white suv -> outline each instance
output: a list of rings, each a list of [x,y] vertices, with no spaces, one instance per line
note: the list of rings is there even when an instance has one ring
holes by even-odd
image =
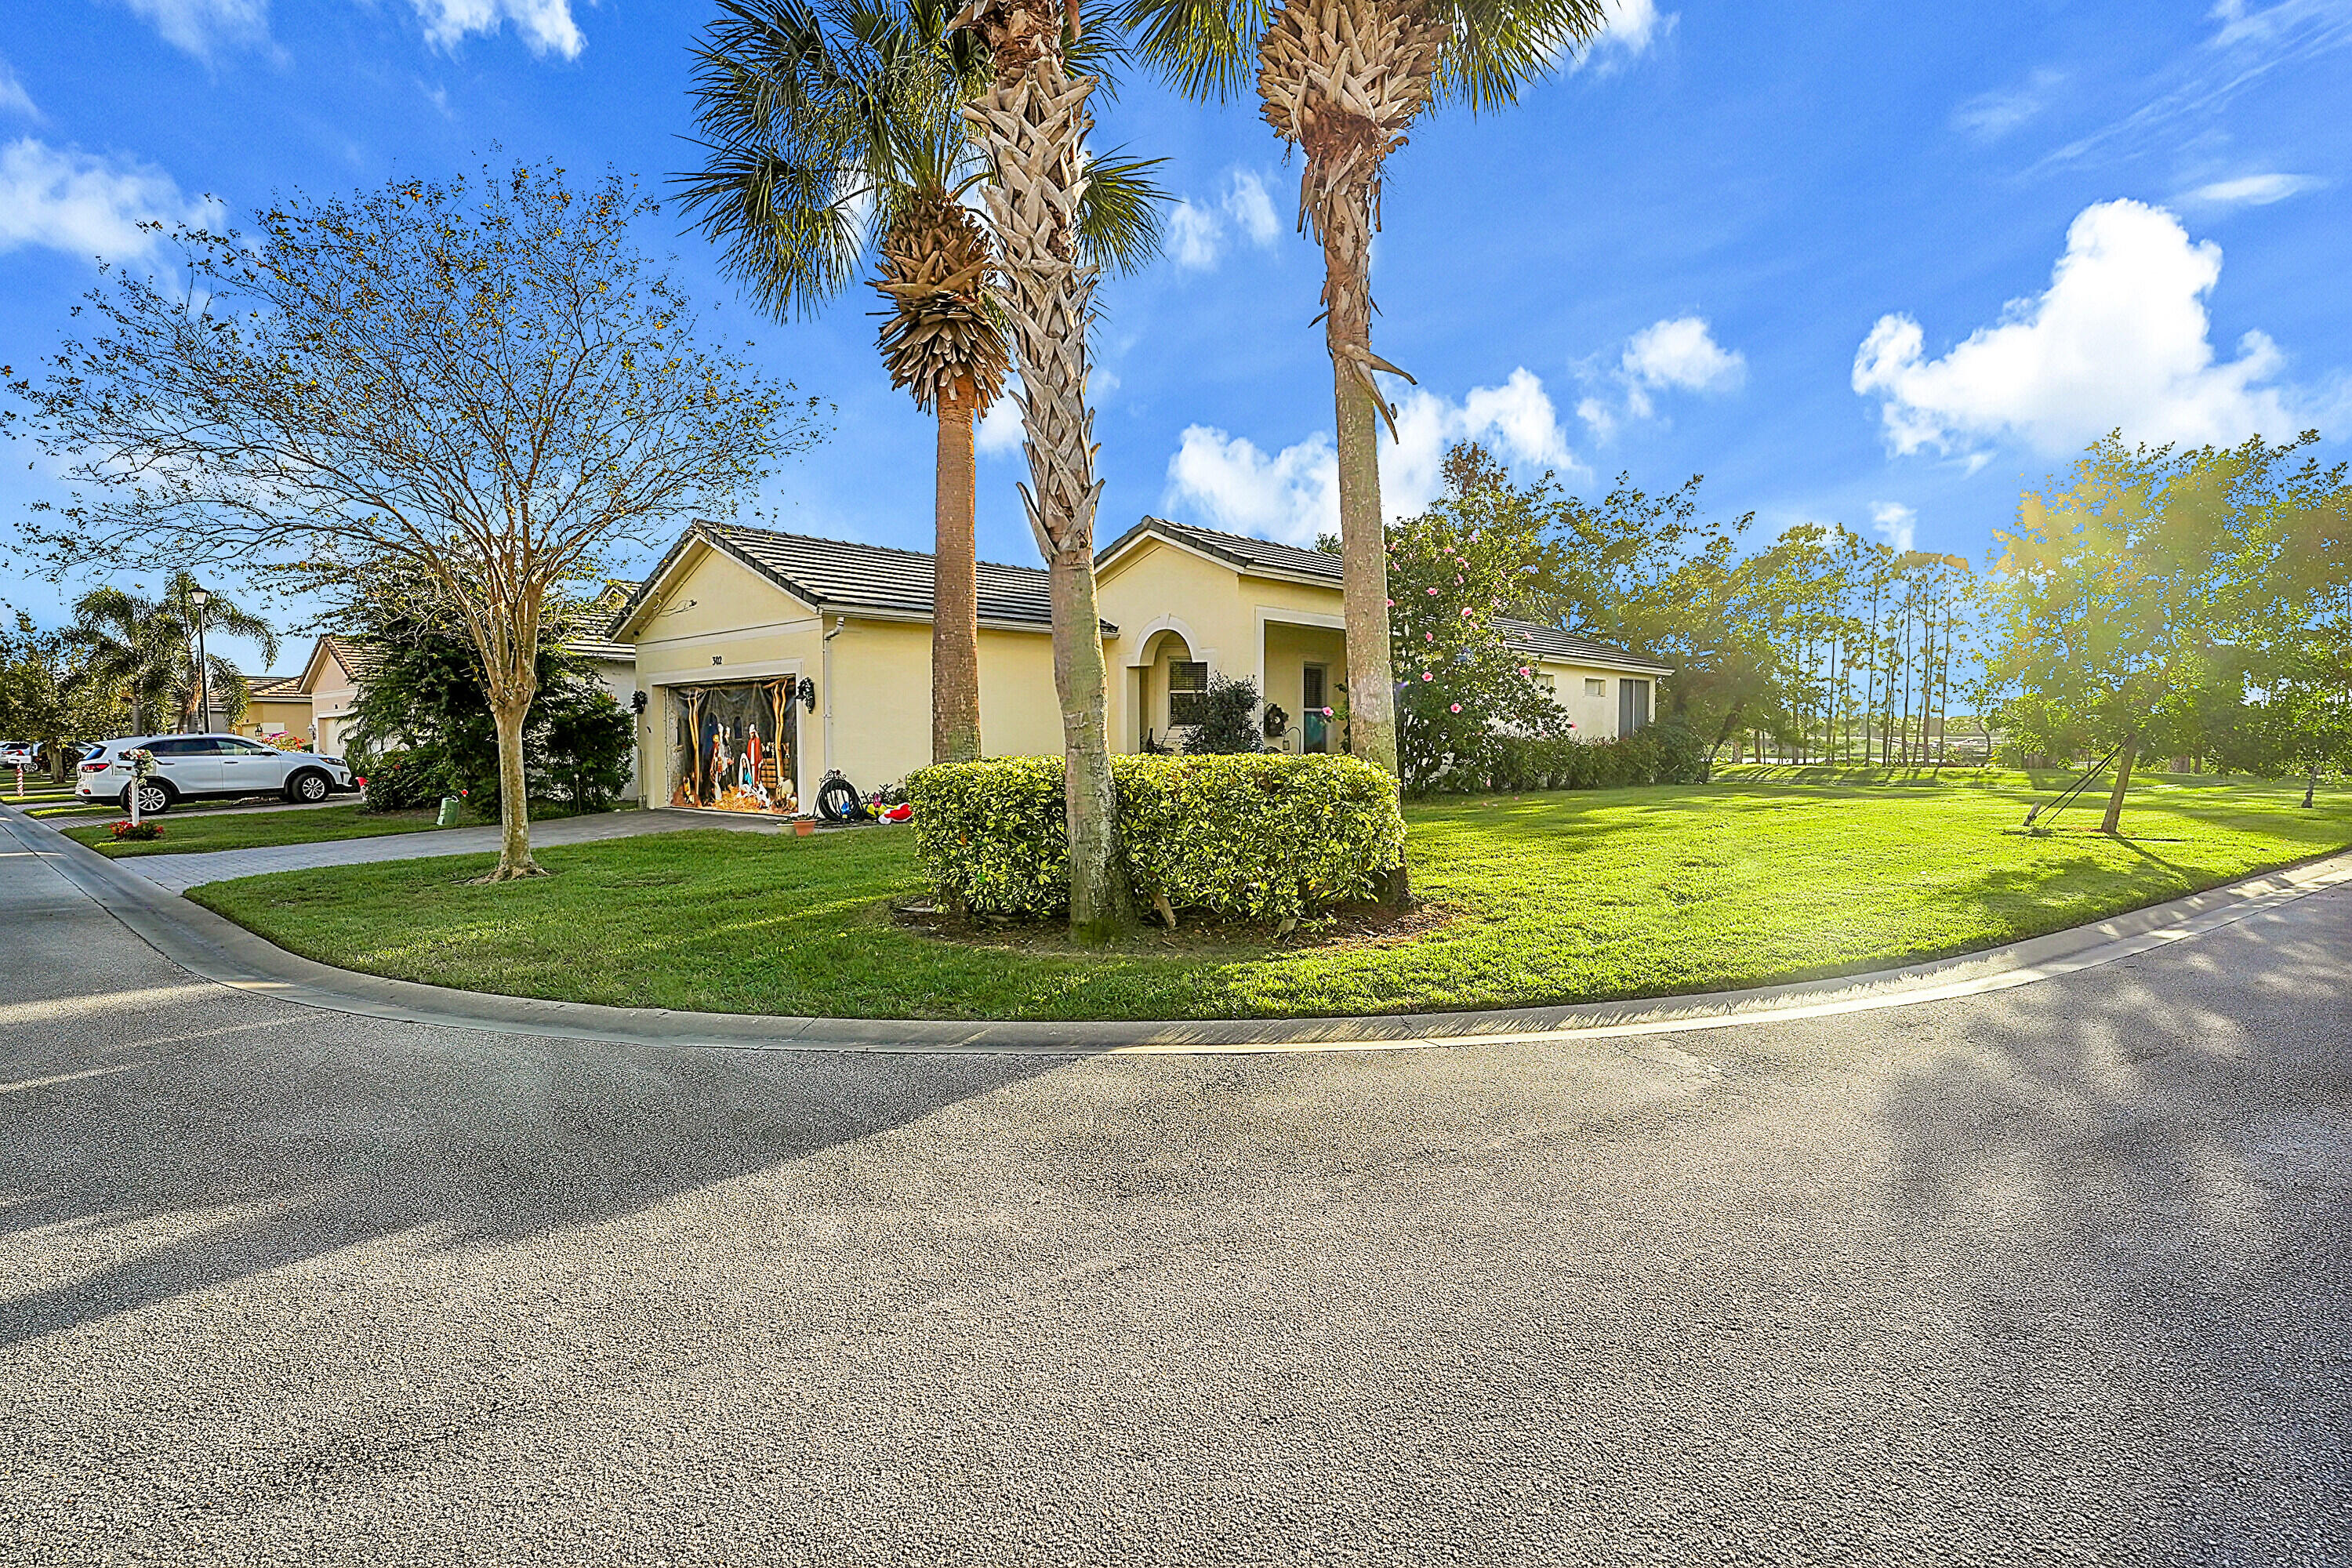
[[[132,775],[123,755],[141,747],[152,752],[156,763],[141,795],[140,808],[143,816],[160,815],[179,800],[209,796],[232,798],[276,792],[293,803],[314,803],[357,787],[345,759],[284,751],[234,734],[165,735],[110,740],[91,749],[78,765],[77,795],[94,800],[116,799],[128,811]]]

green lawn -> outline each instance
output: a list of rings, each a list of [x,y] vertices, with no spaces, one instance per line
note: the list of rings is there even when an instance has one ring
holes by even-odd
[[[1259,937],[1207,947],[1149,933],[1106,955],[1034,944],[967,945],[913,933],[891,923],[888,900],[917,891],[910,834],[885,829],[780,839],[694,830],[542,851],[554,878],[493,888],[464,885],[488,859],[473,856],[282,874],[205,886],[189,895],[297,952],[347,967],[463,988],[597,1003],[786,1015],[1018,1018],[1216,1017],[1463,1009],[1704,991],[1854,972],[1996,944],[2175,896],[2352,844],[2352,806],[2341,795],[2302,812],[2291,785],[2152,783],[2134,791],[2124,842],[2084,832],[2096,819],[2078,810],[2054,837],[2019,836],[2024,780],[1977,776],[1926,789],[1746,783],[1520,796],[1418,806],[1408,812],[1416,892],[1453,911],[1450,922],[1417,936],[1349,942]]]

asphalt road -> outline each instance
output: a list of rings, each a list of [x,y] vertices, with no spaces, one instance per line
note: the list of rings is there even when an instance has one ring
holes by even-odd
[[[2130,962],[1958,1002],[1654,1040],[1330,1056],[954,1058],[625,1048],[352,1019],[192,981],[27,854],[0,855],[0,1563],[2333,1563],[2352,1561],[2352,892],[2324,893]]]

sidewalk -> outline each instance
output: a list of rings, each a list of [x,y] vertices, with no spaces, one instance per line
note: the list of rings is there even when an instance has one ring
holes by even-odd
[[[496,824],[338,840],[185,854],[128,857],[113,863],[173,894],[205,883],[279,871],[498,852],[501,830]],[[535,847],[589,842],[642,835],[707,829],[776,834],[789,830],[782,823],[741,814],[687,813],[659,808],[610,812],[532,824],[531,839]]]

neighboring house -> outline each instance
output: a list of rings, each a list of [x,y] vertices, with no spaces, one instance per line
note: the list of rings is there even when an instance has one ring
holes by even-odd
[[[357,721],[355,710],[362,686],[377,663],[375,653],[362,640],[330,634],[318,637],[299,680],[299,688],[310,700],[310,731],[313,750],[326,755],[344,755]]]
[[[300,677],[292,678],[306,704],[304,715],[316,751],[338,756],[345,752],[357,721],[356,708],[364,682],[379,662],[365,640],[331,634],[319,637]],[[634,649],[625,644],[599,639],[581,639],[564,646],[590,660],[600,683],[625,710],[630,709],[637,690]],[[616,607],[635,584],[618,584],[603,607]],[[625,794],[634,794],[635,773]]]
[[[1344,711],[1346,658],[1340,558],[1329,553],[1148,517],[1097,553],[1097,579],[1102,615],[1126,629],[1108,650],[1114,673],[1111,732],[1114,749],[1130,752],[1183,728],[1188,693],[1202,689],[1213,674],[1251,679],[1265,701],[1291,718],[1283,744],[1291,751],[1335,750],[1339,742],[1316,711],[1327,706]],[[1595,641],[1522,620],[1497,619],[1497,630],[1523,655],[1584,740],[1600,741],[1632,732],[1652,721],[1656,682],[1670,668]]]
[[[302,675],[268,675],[247,678],[247,704],[236,727],[237,733],[262,739],[289,734],[307,741],[311,735],[312,698],[302,689]]]
[[[635,675],[648,700],[639,723],[640,769],[647,801],[753,811],[796,811],[832,769],[869,792],[929,763],[932,557],[919,552],[708,522],[694,524],[618,611],[610,636],[635,650]],[[1130,752],[1179,737],[1212,675],[1247,677],[1289,721],[1278,744],[1290,751],[1337,751],[1339,727],[1318,710],[1345,710],[1346,655],[1339,559],[1321,552],[1148,518],[1101,552],[1097,566],[1113,750]],[[982,563],[979,569],[982,742],[987,754],[1059,754],[1064,744],[1053,674],[1047,574],[1042,568]],[[1665,666],[1549,627],[1512,620],[1502,626],[1587,740],[1608,740],[1649,722]]]

